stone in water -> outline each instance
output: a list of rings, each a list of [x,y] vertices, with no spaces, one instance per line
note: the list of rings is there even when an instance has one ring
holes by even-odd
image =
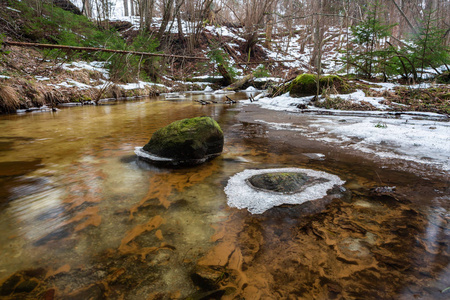
[[[303,190],[304,185],[307,183],[309,178],[306,174],[298,172],[276,172],[274,173],[267,173],[255,175],[251,177],[247,180],[250,185],[255,188],[271,192],[284,193],[286,194],[299,192]]]

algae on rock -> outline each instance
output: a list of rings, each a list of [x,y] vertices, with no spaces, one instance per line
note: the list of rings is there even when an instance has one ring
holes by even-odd
[[[223,151],[224,138],[223,133],[218,123],[210,117],[195,117],[176,121],[156,131],[153,135],[148,144],[143,147],[144,150],[156,156],[178,160],[197,160],[219,155]]]

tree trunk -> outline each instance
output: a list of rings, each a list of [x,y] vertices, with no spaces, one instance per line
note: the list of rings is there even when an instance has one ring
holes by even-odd
[[[320,85],[321,65],[322,51],[323,31],[323,27],[322,16],[323,0],[318,0],[318,5],[319,5],[318,9],[319,13],[317,17],[317,20],[315,34],[315,48],[317,47],[316,53],[317,53],[316,61],[315,65],[317,70],[317,78],[316,91],[316,95],[319,96],[320,90]]]
[[[184,1],[183,0],[179,0],[176,2],[178,2],[176,6],[177,6],[177,10],[176,14],[177,20],[178,32],[179,40],[182,41],[184,40],[184,35],[182,26],[181,11],[181,7]]]
[[[272,50],[272,40],[273,22],[274,20],[272,12],[272,8],[270,5],[269,10],[270,10],[269,13],[266,17],[266,26],[265,31],[266,35],[265,46],[267,49]]]
[[[408,18],[404,12],[398,5],[395,0],[391,0],[395,6],[407,23],[408,25],[411,29],[414,34],[417,34],[417,32],[415,28]]]
[[[238,90],[245,84],[249,81],[253,79],[254,78],[253,74],[248,74],[250,75],[247,75],[243,78],[231,84],[223,89],[221,90],[227,91],[231,91]]]
[[[128,6],[128,0],[123,0],[124,10],[124,16],[128,16],[129,15]]]
[[[89,18],[92,18],[92,8],[90,0],[83,0],[83,9],[82,14],[83,12],[85,16]]]
[[[89,47],[81,47],[61,45],[45,44],[33,43],[23,42],[7,41],[3,41],[3,44],[7,45],[11,45],[25,47],[31,47],[53,49],[57,49],[77,51],[96,52],[103,52],[123,54],[127,54],[143,56],[169,57],[174,58],[186,59],[205,60],[209,60],[209,58],[203,57],[197,57],[178,55],[173,55],[157,53],[142,52],[134,51],[118,50],[101,48]]]
[[[164,0],[163,3],[163,16],[160,29],[159,30],[157,34],[158,39],[161,40],[163,36],[171,18],[173,5],[174,0]]]
[[[149,32],[151,28],[151,24],[153,15],[154,1],[155,0],[144,0],[146,1],[146,5],[144,13],[145,19],[144,27],[147,32]]]
[[[231,76],[222,64],[219,64],[218,66],[218,70],[223,77],[224,79],[224,83],[225,85],[229,85],[233,82],[233,78]]]

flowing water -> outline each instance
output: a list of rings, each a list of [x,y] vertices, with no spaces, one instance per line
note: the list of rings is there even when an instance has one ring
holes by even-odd
[[[295,122],[307,124],[311,117],[290,115],[237,105],[212,104],[202,105],[192,101],[164,101],[153,98],[133,102],[66,108],[58,112],[2,116],[0,122],[0,298],[11,299],[235,299],[330,299],[398,299],[423,298],[448,299],[450,283],[449,248],[448,178],[429,175],[425,177],[400,167],[401,162],[381,165],[367,158],[303,138],[288,131],[277,131],[255,121],[293,118]],[[329,172],[346,181],[348,197],[330,200],[326,203],[276,207],[260,215],[228,207],[224,188],[231,176],[246,169],[300,167]],[[135,146],[143,146],[157,129],[179,119],[204,115],[211,116],[221,125],[225,135],[225,148],[221,156],[200,166],[184,169],[157,168],[137,159],[133,152]],[[234,94],[234,99],[242,99],[246,95]],[[192,97],[205,99],[204,94]]]

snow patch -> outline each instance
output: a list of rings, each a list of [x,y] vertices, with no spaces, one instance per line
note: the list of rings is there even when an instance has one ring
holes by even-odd
[[[270,208],[284,204],[301,204],[305,202],[321,198],[327,195],[327,191],[331,189],[335,185],[341,185],[345,183],[338,176],[323,172],[309,169],[293,168],[283,168],[279,169],[269,169],[255,170],[249,169],[236,174],[230,178],[227,185],[224,190],[228,199],[228,206],[240,209],[247,208],[250,213],[255,214],[261,214]],[[307,187],[305,190],[299,193],[287,195],[271,193],[253,189],[247,183],[245,180],[255,175],[271,172],[300,172],[305,174],[310,177],[320,178],[324,178],[328,181]]]
[[[156,83],[140,81],[139,81],[136,83],[118,84],[118,86],[126,90],[141,89],[146,87],[146,86],[150,87],[151,86],[155,86],[166,87],[165,85]]]
[[[85,69],[86,70],[97,71],[101,73],[102,73],[105,78],[109,79],[109,73],[107,69],[105,67],[105,62],[96,61],[88,62],[80,61],[76,61],[78,62],[64,63],[62,66],[63,69],[71,71],[81,70]]]
[[[389,109],[389,106],[382,104],[379,103],[384,100],[385,100],[384,97],[371,97],[365,96],[364,92],[361,90],[357,90],[356,92],[349,94],[335,94],[329,95],[330,98],[334,99],[339,98],[341,99],[359,103],[364,102],[362,101],[369,103],[378,109],[383,110]]]
[[[256,92],[259,90],[255,88],[256,87],[250,86],[244,90],[247,92]]]
[[[47,81],[51,79],[49,77],[41,76],[35,76],[35,79],[39,81]]]
[[[365,117],[351,116],[330,116],[308,117],[300,124],[268,122],[263,120],[254,120],[260,123],[267,124],[271,129],[295,131],[302,135],[315,140],[336,144],[342,148],[349,148],[375,155],[382,159],[391,159],[415,162],[425,165],[431,165],[445,171],[450,171],[450,123],[445,121],[425,120],[416,120],[414,114],[404,116],[398,119],[388,118],[380,118],[378,112],[360,112],[365,114]],[[434,113],[421,113],[421,117],[425,116],[436,117]]]
[[[21,12],[21,11],[7,6],[6,9],[16,12],[22,13]]]

